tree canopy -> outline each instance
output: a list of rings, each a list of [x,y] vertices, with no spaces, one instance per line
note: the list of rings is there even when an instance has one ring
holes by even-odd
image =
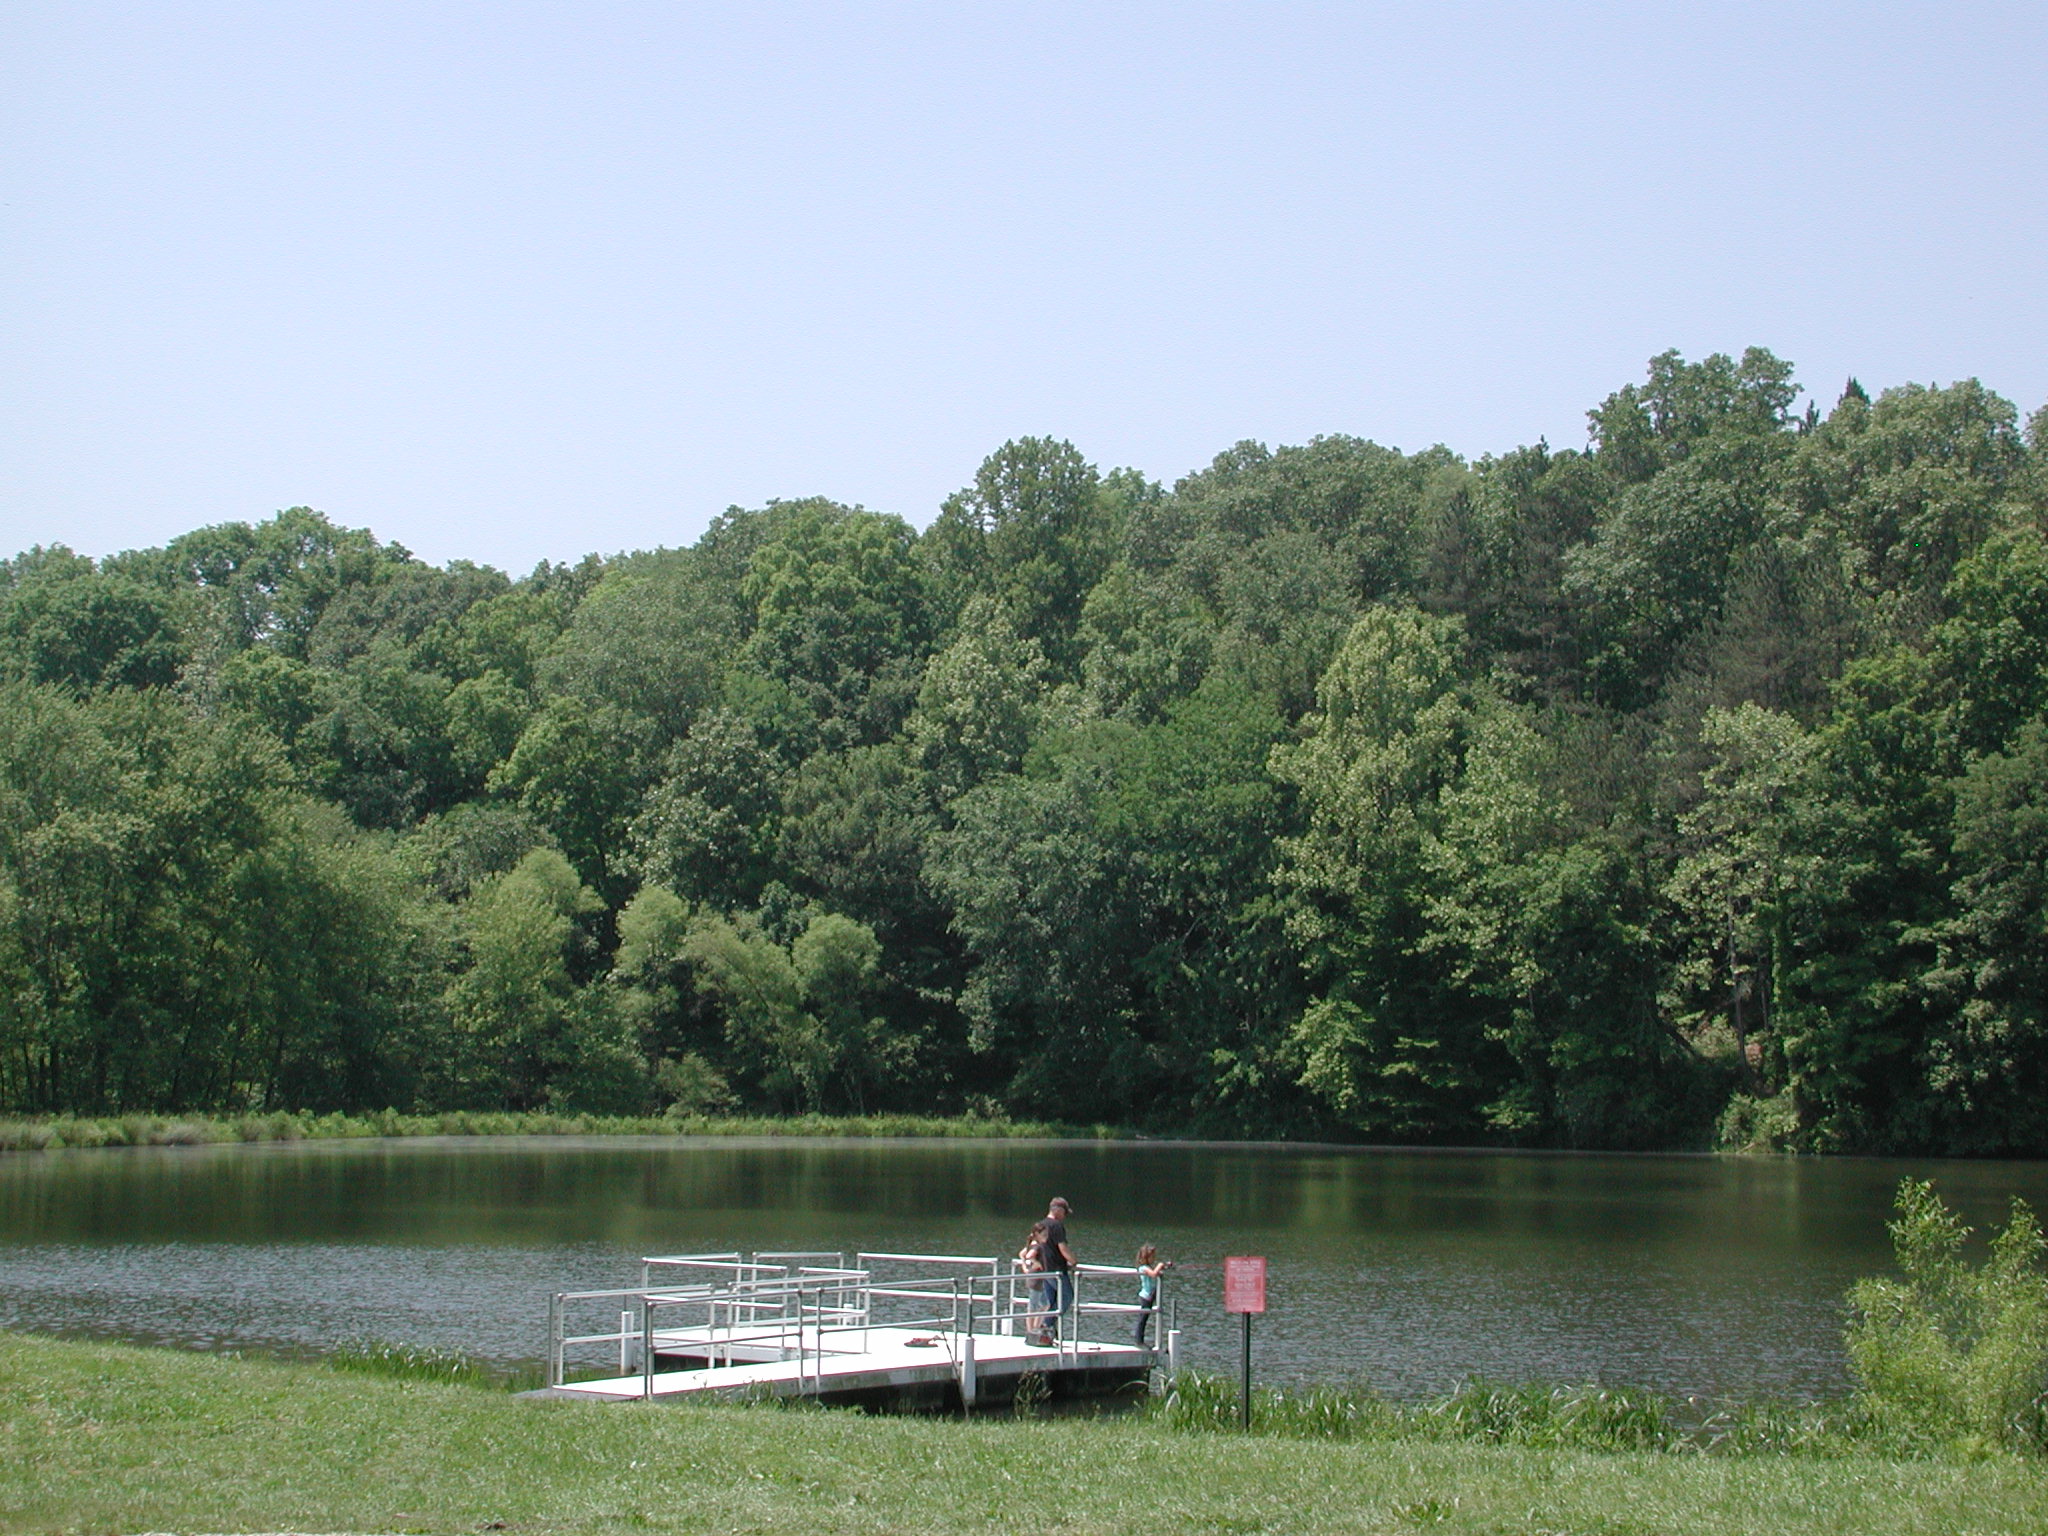
[[[924,529],[819,497],[728,511],[694,544],[506,574],[460,560],[442,568],[302,507],[97,560],[39,545],[0,565],[0,1106],[24,1112],[487,1107],[707,1111],[975,1110],[1203,1133],[1586,1147],[1767,1146],[1846,1151],[2048,1154],[2048,412],[2029,421],[1978,383],[1843,390],[1832,410],[1802,409],[1791,365],[1756,347],[1736,358],[1663,356],[1592,409],[1584,450],[1532,445],[1474,461],[1334,435],[1291,447],[1239,442],[1169,488],[1044,437],[1002,444]]]

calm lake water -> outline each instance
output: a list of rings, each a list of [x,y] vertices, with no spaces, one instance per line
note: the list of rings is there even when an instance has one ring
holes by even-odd
[[[1055,1192],[1074,1201],[1073,1237],[1083,1259],[1124,1264],[1143,1239],[1182,1262],[1169,1285],[1193,1364],[1235,1370],[1236,1321],[1222,1316],[1218,1260],[1228,1253],[1269,1257],[1271,1311],[1254,1326],[1256,1370],[1267,1381],[1369,1383],[1394,1396],[1440,1394],[1465,1376],[1638,1384],[1683,1394],[1815,1396],[1842,1388],[1842,1294],[1853,1279],[1888,1266],[1884,1221],[1899,1178],[1929,1177],[1975,1226],[2001,1221],[2013,1195],[2048,1210],[2048,1165],[1449,1153],[1221,1144],[484,1138],[57,1152],[0,1156],[0,1327],[198,1347],[309,1354],[361,1337],[450,1346],[511,1364],[540,1358],[549,1291],[636,1283],[641,1254],[745,1248],[1009,1253]]]

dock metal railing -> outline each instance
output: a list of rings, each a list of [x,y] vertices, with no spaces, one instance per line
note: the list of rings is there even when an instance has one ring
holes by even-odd
[[[1134,1303],[1087,1300],[1088,1281],[1127,1278],[1135,1288],[1136,1270],[1128,1266],[1079,1265],[1071,1277],[1076,1296],[1067,1308],[1047,1313],[1032,1291],[1037,1276],[1023,1272],[1014,1261],[994,1257],[876,1252],[725,1252],[645,1257],[641,1286],[555,1293],[550,1299],[546,1384],[561,1387],[573,1368],[611,1367],[615,1349],[617,1378],[640,1375],[642,1395],[652,1397],[661,1359],[699,1361],[705,1366],[794,1361],[801,1389],[818,1387],[830,1356],[866,1353],[874,1329],[931,1330],[931,1344],[945,1347],[967,1398],[973,1400],[976,1336],[1016,1335],[1034,1321],[1054,1339],[1054,1366],[1067,1361],[1083,1339],[1084,1324],[1099,1319],[1133,1320],[1142,1309]],[[1148,1345],[1155,1355],[1173,1340],[1158,1337]]]

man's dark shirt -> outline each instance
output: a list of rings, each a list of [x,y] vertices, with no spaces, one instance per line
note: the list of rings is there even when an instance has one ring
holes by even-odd
[[[1045,1267],[1048,1272],[1067,1273],[1070,1267],[1063,1249],[1067,1242],[1067,1234],[1064,1221],[1056,1218],[1047,1218],[1047,1229],[1044,1239]]]

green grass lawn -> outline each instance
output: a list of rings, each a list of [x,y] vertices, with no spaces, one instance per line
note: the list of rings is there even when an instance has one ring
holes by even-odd
[[[1007,1532],[1228,1533],[1316,1531],[1711,1535],[1787,1532],[1894,1533],[2048,1533],[2048,1469],[2039,1461],[2003,1458],[1963,1461],[1587,1453],[1423,1442],[1343,1443],[1177,1432],[1145,1419],[962,1422],[762,1408],[536,1403],[486,1389],[388,1380],[296,1365],[0,1335],[0,1530],[30,1532],[612,1532]]]

